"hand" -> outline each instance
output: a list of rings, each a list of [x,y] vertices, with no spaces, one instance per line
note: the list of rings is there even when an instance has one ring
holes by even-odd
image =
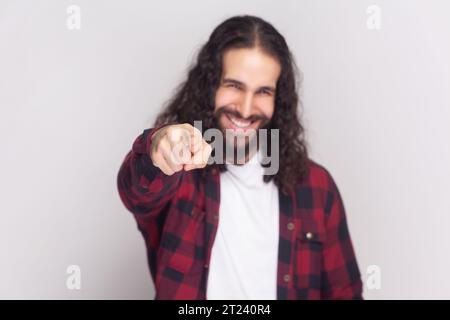
[[[188,171],[198,168],[204,168],[207,164],[207,162],[212,150],[211,146],[203,139],[200,131],[196,128],[189,124],[185,123],[186,124],[169,125],[158,130],[152,137],[152,148],[150,156],[154,165],[162,170],[167,175],[171,175],[182,170]]]

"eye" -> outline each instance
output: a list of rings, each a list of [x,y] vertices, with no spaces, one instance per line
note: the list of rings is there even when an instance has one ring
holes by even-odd
[[[262,89],[258,92],[263,95],[270,95],[268,96],[272,95],[272,94],[271,90],[266,89]]]
[[[228,88],[240,89],[240,88],[237,84],[233,83],[230,83],[228,84],[227,85]]]

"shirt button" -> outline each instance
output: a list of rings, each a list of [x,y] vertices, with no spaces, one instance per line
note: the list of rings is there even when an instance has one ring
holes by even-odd
[[[206,269],[210,266],[207,264],[205,264],[204,267]]]
[[[289,274],[285,274],[283,277],[283,279],[285,282],[289,282],[291,280],[291,276]]]
[[[292,231],[295,227],[294,223],[290,222],[287,224],[287,229],[290,231]]]
[[[306,233],[306,238],[309,240],[313,239],[314,236],[313,233],[309,232]]]
[[[219,218],[219,214],[217,213],[216,212],[213,216],[215,220],[218,220]]]

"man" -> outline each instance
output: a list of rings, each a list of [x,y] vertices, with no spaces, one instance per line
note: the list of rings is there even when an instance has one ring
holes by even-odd
[[[298,115],[299,102],[297,93],[295,64],[283,36],[268,22],[254,16],[238,16],[226,20],[217,27],[200,51],[196,62],[189,72],[186,80],[157,119],[154,128],[145,130],[136,140],[121,166],[118,178],[118,189],[123,203],[134,215],[147,247],[148,261],[156,292],[155,299],[362,299],[362,283],[347,225],[344,207],[337,187],[328,171],[308,158],[302,127]],[[257,161],[263,153],[263,144],[277,155],[278,169],[275,174],[267,174],[266,168]],[[237,152],[222,156],[223,149],[214,147],[202,134],[215,129],[223,133],[224,146]],[[254,133],[263,130],[278,132],[279,143],[266,143]],[[194,121],[201,121],[202,129],[193,128]]]

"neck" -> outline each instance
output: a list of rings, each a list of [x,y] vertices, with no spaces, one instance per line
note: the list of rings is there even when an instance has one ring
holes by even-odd
[[[258,148],[257,147],[250,150],[247,152],[242,156],[238,158],[239,154],[236,149],[232,154],[226,154],[226,163],[229,163],[235,165],[243,165],[249,162],[250,159],[258,152]]]

